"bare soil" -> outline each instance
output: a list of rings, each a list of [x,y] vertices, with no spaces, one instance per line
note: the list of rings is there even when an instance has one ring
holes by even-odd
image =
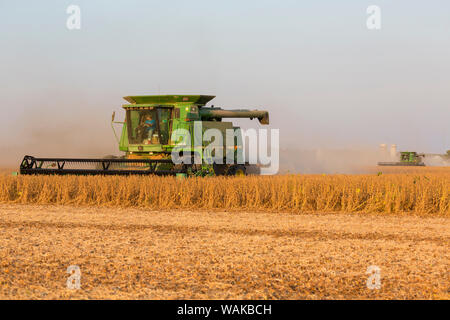
[[[150,211],[141,209],[114,209],[89,207],[50,206],[2,204],[0,210],[0,299],[7,299],[405,299],[450,299],[449,263],[450,259],[450,220],[446,217],[423,217],[410,215],[320,214],[300,214],[233,212]],[[66,288],[67,268],[71,265],[79,265],[81,272],[81,290]],[[368,277],[367,268],[376,264],[381,270],[381,289],[368,289],[366,283]]]

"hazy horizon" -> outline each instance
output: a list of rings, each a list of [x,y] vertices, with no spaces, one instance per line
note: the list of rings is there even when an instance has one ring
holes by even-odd
[[[118,120],[125,116],[120,106],[125,103],[122,96],[146,94],[209,94],[217,96],[211,103],[226,108],[257,108],[270,111],[270,127],[280,129],[281,148],[300,150],[377,150],[379,143],[396,144],[399,150],[410,150],[428,153],[443,153],[450,148],[450,60],[450,3],[446,1],[316,1],[309,3],[294,1],[231,1],[223,2],[199,1],[74,1],[53,2],[0,1],[0,62],[0,90],[3,119],[0,142],[1,164],[19,164],[24,154],[56,156],[97,156],[119,153],[110,125],[111,112],[116,111]],[[66,29],[67,8],[71,3],[81,8],[81,30]],[[367,7],[374,4],[381,7],[381,30],[367,30]],[[244,127],[261,127],[257,121],[235,120]]]

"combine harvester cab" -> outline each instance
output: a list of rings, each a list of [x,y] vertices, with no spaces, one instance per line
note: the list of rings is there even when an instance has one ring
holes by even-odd
[[[205,145],[194,146],[194,123],[201,123],[202,133],[208,129],[218,129],[225,138],[227,129],[239,130],[230,122],[221,121],[226,118],[257,118],[261,124],[269,124],[269,116],[267,111],[253,110],[226,110],[212,106],[204,106],[216,96],[204,95],[156,95],[154,96],[128,96],[123,98],[130,103],[122,105],[125,112],[125,119],[122,123],[114,121],[115,113],[113,113],[111,124],[120,149],[125,154],[120,157],[109,156],[101,159],[55,158],[41,158],[30,156],[25,156],[20,166],[20,174],[53,174],[64,175],[68,174],[89,175],[122,175],[139,174],[173,175],[180,173],[191,175],[204,175],[208,174],[225,175],[232,175],[245,174],[251,170],[257,173],[258,169],[256,165],[242,164],[226,164],[225,158],[222,164],[205,164],[204,153]],[[191,155],[191,159],[182,164],[174,164],[172,160],[172,151],[180,141],[190,141],[189,145],[185,145],[184,151]],[[190,138],[186,140],[182,137],[177,141],[171,141],[173,131],[189,132]],[[238,150],[242,150],[242,139],[235,138],[234,154],[235,160]],[[120,137],[116,133],[114,125],[122,125],[122,131]],[[224,138],[223,141],[224,157],[227,151]],[[195,156],[201,158],[201,164],[194,160]]]

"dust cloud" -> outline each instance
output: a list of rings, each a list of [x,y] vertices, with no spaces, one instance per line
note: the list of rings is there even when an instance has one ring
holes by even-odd
[[[383,158],[377,148],[369,149],[333,149],[320,148],[312,150],[286,149],[280,150],[280,173],[292,173],[319,174],[323,173],[328,174],[338,173],[349,174],[359,174],[368,173],[369,169],[375,167]]]
[[[339,173],[346,174],[358,174],[373,173],[379,161],[389,162],[395,162],[399,161],[399,153],[392,153],[375,148],[343,149],[332,149],[320,148],[312,150],[304,150],[282,149],[280,152],[280,173],[293,173],[316,174],[324,173],[327,174]],[[425,154],[423,161],[426,166],[450,166],[450,158],[443,155],[433,154]]]
[[[110,123],[111,117],[111,107],[106,105],[98,110],[94,108],[69,108],[64,110],[74,110],[68,113],[60,109],[44,107],[29,109],[18,119],[12,123],[6,140],[1,141],[0,148],[2,155],[0,162],[0,166],[4,168],[18,168],[24,155],[30,155],[38,157],[52,157],[97,158],[109,155],[120,155],[117,142],[112,131]],[[326,174],[340,173],[345,174],[363,174],[373,170],[378,161],[398,161],[397,157],[384,153],[376,146],[364,148],[333,149],[327,148],[306,149],[300,145],[292,147],[280,149],[280,166],[279,173]],[[450,161],[443,158],[438,155],[430,155],[423,158],[427,166],[450,166]],[[124,117],[124,112],[117,112],[116,121],[122,121]],[[120,137],[121,131],[121,126],[117,125],[116,132]]]
[[[424,159],[423,160],[426,166],[450,166],[450,157],[447,158],[440,155],[425,155]]]
[[[99,115],[99,112],[89,112],[83,111],[66,114],[56,109],[44,108],[29,109],[20,118],[9,123],[10,127],[8,137],[0,142],[0,150],[3,154],[0,161],[0,167],[14,168],[19,166],[22,159],[26,154],[38,157],[72,157],[77,158],[100,157],[119,154],[118,146],[110,125],[111,114],[105,113]],[[116,130],[120,136],[120,126]]]

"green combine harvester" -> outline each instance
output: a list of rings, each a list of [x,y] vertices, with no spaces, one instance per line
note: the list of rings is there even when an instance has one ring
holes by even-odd
[[[425,166],[425,165],[422,159],[426,155],[422,154],[418,154],[417,152],[400,152],[400,161],[398,162],[378,162],[379,167],[380,166]]]
[[[172,133],[177,129],[185,129],[193,138],[195,133],[194,124],[200,122],[203,132],[208,129],[218,129],[225,138],[228,129],[233,129],[235,142],[232,151],[236,160],[238,151],[242,152],[242,139],[236,133],[239,128],[234,126],[231,122],[222,121],[226,118],[241,118],[258,119],[261,124],[269,124],[269,116],[267,111],[251,110],[226,110],[212,106],[204,106],[216,96],[205,95],[152,95],[150,96],[128,96],[123,98],[130,103],[122,105],[126,114],[124,122],[115,122],[113,113],[111,125],[119,145],[119,150],[125,153],[120,157],[108,156],[101,159],[58,158],[39,158],[31,156],[25,156],[20,166],[20,174],[51,174],[64,175],[68,174],[87,175],[128,175],[132,174],[143,175],[153,174],[160,175],[244,175],[250,173],[258,173],[259,166],[246,163],[240,164],[236,161],[231,164],[226,164],[225,153],[230,151],[223,140],[224,156],[222,164],[204,162],[204,155],[205,145],[194,145],[194,139],[190,139],[190,145],[186,146],[191,155],[191,159],[184,159],[183,163],[174,163],[172,159],[172,151],[180,141],[172,141]],[[120,137],[115,133],[114,125],[121,125],[122,129]],[[194,157],[200,157],[201,161],[195,161]]]

